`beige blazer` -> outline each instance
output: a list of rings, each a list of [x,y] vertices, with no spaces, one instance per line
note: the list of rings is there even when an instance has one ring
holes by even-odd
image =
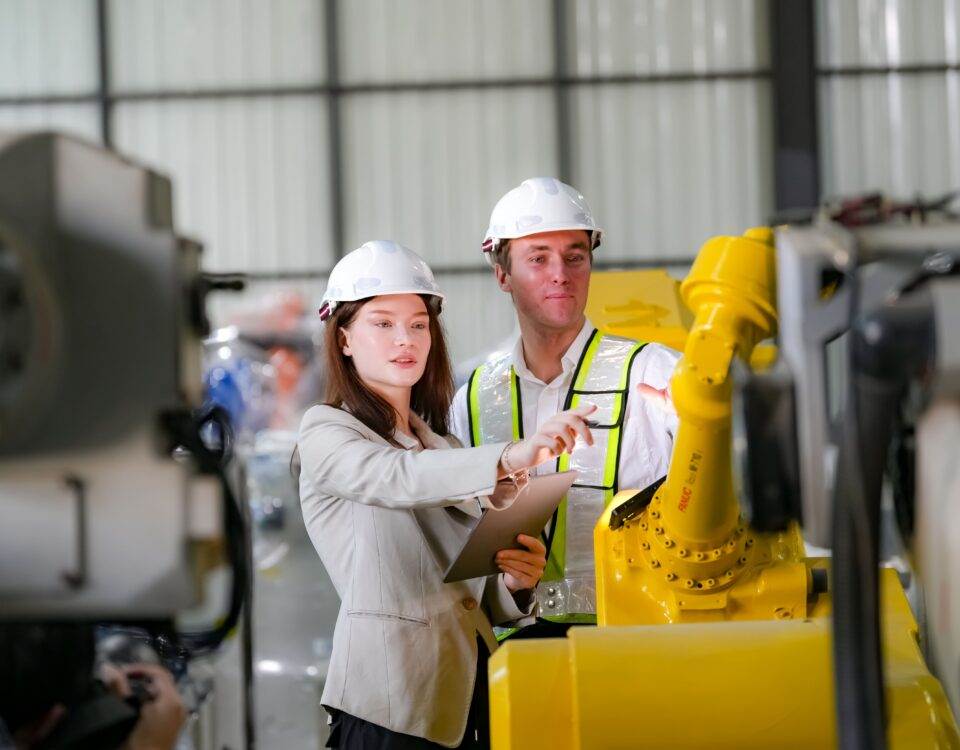
[[[496,469],[505,443],[455,450],[457,438],[436,436],[421,419],[411,416],[411,426],[428,450],[415,450],[412,439],[397,432],[393,438],[406,448],[394,447],[344,410],[316,405],[304,415],[298,440],[301,464],[300,499],[307,531],[341,598],[330,665],[321,702],[392,730],[425,738],[451,748],[461,743],[476,675],[478,633],[492,652],[497,646],[491,624],[508,624],[531,616],[533,605],[521,612],[500,576],[446,584],[442,580],[445,569],[458,552],[484,507],[504,507],[513,501],[516,490],[497,490]]]

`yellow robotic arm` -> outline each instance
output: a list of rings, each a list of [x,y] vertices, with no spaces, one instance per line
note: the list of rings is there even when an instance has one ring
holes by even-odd
[[[599,624],[630,624],[733,619],[787,619],[806,616],[813,576],[803,560],[803,544],[798,528],[784,534],[762,535],[750,532],[740,517],[731,477],[731,365],[736,355],[748,362],[756,343],[776,333],[775,290],[775,255],[771,230],[757,227],[738,237],[716,237],[705,243],[681,289],[684,302],[695,315],[681,361],[671,382],[672,398],[680,420],[669,473],[648,507],[611,530],[610,521],[617,499],[596,528],[597,590]]]
[[[681,361],[671,382],[672,397],[680,420],[670,471],[660,496],[662,526],[681,544],[693,547],[715,547],[729,540],[738,524],[738,508],[732,485],[729,456],[730,446],[731,398],[730,367],[735,355],[747,362],[756,343],[776,333],[775,292],[775,260],[770,229],[752,229],[742,237],[716,237],[704,245],[681,289],[684,303],[696,314]]]

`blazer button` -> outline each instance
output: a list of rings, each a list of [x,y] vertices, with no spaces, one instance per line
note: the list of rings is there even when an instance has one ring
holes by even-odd
[[[467,597],[461,601],[461,604],[465,610],[469,611],[474,610],[477,606],[477,600],[471,597]]]

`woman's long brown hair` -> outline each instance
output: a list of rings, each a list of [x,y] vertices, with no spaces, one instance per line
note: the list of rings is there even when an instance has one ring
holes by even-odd
[[[344,408],[386,440],[391,440],[397,424],[397,414],[388,402],[365,385],[357,373],[352,358],[342,353],[343,341],[339,329],[349,326],[368,299],[340,303],[325,323],[324,350],[326,369],[325,404],[339,408]],[[422,295],[428,313],[431,344],[423,375],[413,387],[411,395],[411,410],[415,412],[439,435],[448,434],[447,415],[454,393],[454,382],[444,335],[439,319],[439,298]]]

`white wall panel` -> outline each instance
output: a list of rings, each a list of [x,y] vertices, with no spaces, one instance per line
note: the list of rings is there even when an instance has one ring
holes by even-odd
[[[330,237],[326,118],[325,104],[313,97],[285,97],[278,99],[190,101],[119,104],[113,118],[118,149],[151,164],[174,179],[176,226],[205,243],[204,267],[212,270],[266,270],[329,266],[333,256]]]
[[[634,74],[764,68],[769,64],[768,35],[768,9],[766,0],[636,0],[630,3],[619,0],[574,0],[570,5],[568,24],[571,35],[569,46],[571,72],[580,75]]]
[[[96,16],[94,0],[1,0],[0,5],[0,96],[91,93],[97,86]]]
[[[437,265],[474,265],[482,262],[479,248],[492,205],[502,194],[526,177],[555,173],[556,136],[553,97],[548,89],[501,91],[352,95],[344,100],[344,186],[347,250],[369,239],[393,239],[406,244]]]
[[[317,0],[122,0],[110,0],[111,85],[118,91],[135,90],[312,84],[320,83],[325,74],[323,46],[323,3]]]
[[[517,77],[549,74],[553,68],[551,3],[547,0],[411,0],[350,0],[339,4],[341,76],[344,82],[400,81],[442,79]]]
[[[824,194],[835,195],[878,189],[900,198],[909,198],[914,193],[937,194],[960,187],[960,73],[951,72],[944,74],[905,76],[868,76],[856,78],[841,77],[822,79],[820,85],[821,137],[821,160]]]
[[[460,275],[440,275],[437,280],[441,288],[447,296],[441,317],[445,328],[450,355],[455,368],[471,358],[488,352],[514,331],[515,319],[512,303],[509,296],[497,287],[491,272],[487,273]]]
[[[55,105],[16,105],[0,106],[0,130],[55,130],[79,136],[95,142],[100,142],[100,128],[99,107],[94,104],[57,104]]]
[[[315,325],[320,326],[318,311],[326,283],[326,279],[311,279],[300,281],[272,281],[252,280],[241,293],[226,292],[213,294],[208,298],[207,307],[208,315],[214,328],[235,324],[239,321],[248,321],[252,319],[262,319],[264,310],[269,308],[271,304],[290,295],[297,295],[305,302],[307,319]]]
[[[825,67],[874,66],[892,66],[922,63],[960,62],[960,0],[818,0],[816,10],[819,63]]]
[[[675,84],[609,85],[577,88],[574,97],[577,186],[590,201],[595,216],[606,231],[601,251],[605,258],[692,257],[707,238],[717,233],[737,233],[766,220],[772,210],[771,123],[769,83],[751,81]]]

